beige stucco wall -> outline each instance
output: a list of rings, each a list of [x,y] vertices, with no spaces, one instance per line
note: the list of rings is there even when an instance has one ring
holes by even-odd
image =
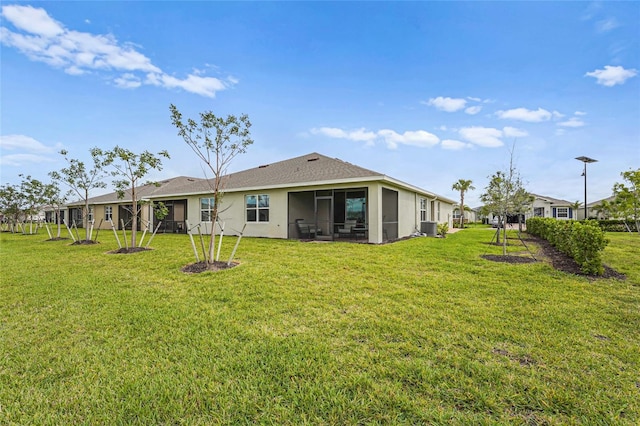
[[[255,222],[248,222],[245,229],[244,236],[288,239],[290,226],[294,221],[296,217],[288,218],[288,193],[329,189],[337,189],[366,188],[368,193],[367,208],[369,231],[369,242],[376,243],[383,243],[382,212],[382,187],[398,192],[398,236],[403,237],[412,234],[420,225],[420,211],[419,198],[424,197],[427,201],[427,220],[437,220],[430,216],[429,203],[432,199],[409,190],[375,182],[368,183],[352,183],[299,187],[294,190],[288,189],[269,189],[257,191],[235,192],[229,192],[225,193],[221,207],[220,217],[225,223],[225,235],[237,235],[245,224],[245,195],[269,195],[270,202],[269,221],[265,223]],[[196,195],[187,197],[187,219],[191,227],[200,223],[200,198],[208,195]],[[440,223],[448,221],[451,227],[453,204],[443,201],[437,200],[440,204]],[[201,227],[201,233],[211,233],[211,222],[202,222]]]

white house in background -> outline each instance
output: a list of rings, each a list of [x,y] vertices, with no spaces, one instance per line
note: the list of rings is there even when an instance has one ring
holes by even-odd
[[[466,210],[465,208],[464,213],[464,223],[472,223],[478,221],[478,215],[476,209],[472,209]],[[453,223],[459,223],[460,219],[460,209],[458,204],[453,205]]]
[[[572,207],[573,202],[568,201],[531,193],[534,198],[532,209],[525,217],[550,217],[562,220],[569,220],[573,219],[578,220],[583,218],[584,214],[579,208],[577,212]]]
[[[596,206],[598,206],[604,201],[612,204],[615,200],[617,196],[613,195],[612,196],[592,202],[587,204],[587,212],[589,218],[606,219],[611,219],[614,217],[610,214],[606,215],[601,212],[597,212]]]
[[[244,236],[274,238],[332,240],[344,238],[358,239],[372,243],[380,243],[408,236],[417,231],[435,233],[435,223],[447,222],[451,228],[455,201],[374,171],[316,153],[306,155],[230,174],[224,177],[224,195],[218,216],[225,224],[225,234],[234,235],[244,228]],[[202,232],[210,232],[212,205],[212,182],[205,179],[179,177],[161,182],[156,186],[141,186],[141,198],[156,202],[162,201],[170,210],[161,229],[167,232],[185,233],[188,225],[202,224]],[[111,227],[111,221],[119,227],[123,218],[126,227],[131,215],[125,207],[131,204],[130,194],[121,200],[112,193],[89,199],[96,227],[102,220],[102,228]],[[151,207],[144,207],[141,217],[150,227],[155,226]],[[79,203],[70,203],[70,213],[80,207]]]

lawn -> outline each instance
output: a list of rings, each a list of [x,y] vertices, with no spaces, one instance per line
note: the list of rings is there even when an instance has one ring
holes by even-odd
[[[501,253],[501,248],[489,244],[493,232],[486,229],[466,229],[444,239],[418,238],[380,246],[344,243],[316,243],[244,238],[236,256],[241,265],[223,272],[185,275],[179,269],[194,260],[187,235],[159,235],[153,242],[153,251],[127,255],[105,254],[117,247],[112,235],[103,234],[99,246],[70,246],[68,241],[42,242],[47,237],[0,234],[0,424],[418,424],[638,424],[640,420],[640,237],[608,233],[611,242],[604,255],[607,264],[629,275],[627,280],[595,280],[559,272],[544,263],[509,264],[486,261],[480,255]],[[226,238],[222,258],[230,254],[236,239]]]

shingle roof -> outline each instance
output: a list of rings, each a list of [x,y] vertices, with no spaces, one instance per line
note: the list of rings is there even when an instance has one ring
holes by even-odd
[[[547,201],[552,204],[563,205],[569,206],[573,204],[572,202],[566,200],[558,199],[551,197],[541,195],[532,193],[529,193],[533,196],[540,199]]]
[[[321,182],[335,182],[351,180],[386,180],[430,194],[436,195],[393,179],[381,173],[366,169],[336,158],[331,158],[314,152],[309,154],[261,166],[230,174],[224,177],[224,188],[227,192],[252,188],[285,187],[312,185]],[[183,176],[159,182],[160,186],[147,185],[139,188],[140,199],[201,194],[211,192],[213,187],[212,180],[194,178]],[[113,202],[131,201],[130,191],[127,191],[124,199],[118,200],[115,193],[94,197],[89,200],[91,204],[103,204]],[[443,200],[448,200],[443,197],[438,197]]]

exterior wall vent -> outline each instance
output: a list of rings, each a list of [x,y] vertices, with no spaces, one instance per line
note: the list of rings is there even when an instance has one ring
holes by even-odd
[[[308,158],[307,161],[309,162],[316,161],[320,158],[318,157],[311,157],[313,158]]]
[[[265,164],[267,165],[261,165],[257,168],[265,168],[269,166],[269,164]]]

